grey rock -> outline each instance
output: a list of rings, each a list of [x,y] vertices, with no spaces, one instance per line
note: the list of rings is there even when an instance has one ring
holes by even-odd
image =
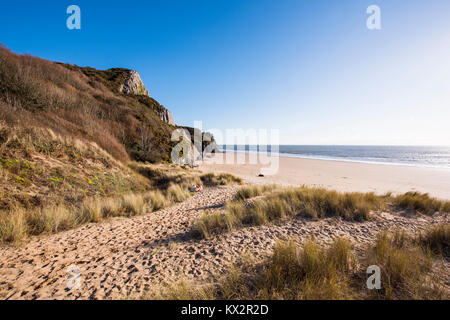
[[[129,69],[127,77],[124,84],[122,84],[119,90],[122,93],[126,94],[145,95],[150,97],[150,96],[145,86],[142,81],[140,76],[138,72]]]
[[[138,72],[129,69],[125,82],[120,87],[119,91],[124,94],[145,95],[149,97],[150,96]],[[163,107],[157,113],[161,120],[167,123],[167,124],[175,126],[176,125],[174,121],[173,117],[170,111]]]
[[[169,124],[174,126],[176,125],[174,121],[173,117],[170,111],[167,109],[163,107],[159,113],[158,114],[161,120]]]

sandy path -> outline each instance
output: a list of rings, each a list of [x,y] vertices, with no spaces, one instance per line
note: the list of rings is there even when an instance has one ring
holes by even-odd
[[[245,228],[207,240],[200,240],[191,239],[189,233],[191,222],[206,208],[213,210],[223,210],[222,205],[232,198],[237,186],[209,189],[176,206],[142,216],[126,219],[115,219],[103,223],[86,225],[76,229],[54,235],[33,238],[26,244],[20,247],[0,247],[0,298],[17,299],[100,299],[123,298],[128,295],[137,296],[152,285],[158,285],[161,281],[182,276],[187,279],[203,280],[226,269],[228,264],[236,260],[243,252],[248,250],[259,256],[266,254],[273,246],[278,238],[290,238],[305,239],[314,234],[321,242],[328,243],[335,236],[347,236],[356,243],[364,243],[372,240],[378,231],[398,227],[417,232],[432,223],[449,222],[446,216],[405,218],[397,215],[385,214],[376,220],[363,223],[355,223],[345,222],[335,218],[313,221],[298,218],[285,221],[275,225]],[[67,268],[71,265],[75,265],[81,270],[81,289],[67,289]]]

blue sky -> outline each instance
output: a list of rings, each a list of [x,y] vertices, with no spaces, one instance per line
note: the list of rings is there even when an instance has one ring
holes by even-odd
[[[443,0],[327,0],[222,0],[182,1],[169,0],[147,1],[25,1],[17,0],[0,3],[0,41],[16,53],[27,53],[47,59],[104,69],[115,67],[125,67],[137,70],[154,98],[171,110],[177,123],[192,126],[195,120],[203,120],[203,128],[280,129],[281,144],[377,144],[450,145],[450,2]],[[81,7],[82,29],[69,31],[66,27],[66,8],[73,3]],[[381,8],[382,30],[373,31],[366,29],[366,10],[369,5],[377,5]]]

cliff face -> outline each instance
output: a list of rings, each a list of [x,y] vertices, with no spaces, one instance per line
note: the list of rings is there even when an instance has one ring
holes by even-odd
[[[131,95],[146,96],[151,97],[143,82],[138,72],[131,70],[126,70],[125,73],[126,73],[125,80],[119,87],[119,92],[124,94]],[[176,126],[173,117],[171,113],[166,107],[160,106],[156,112],[160,119],[164,122],[172,126]]]
[[[170,111],[164,107],[163,108],[162,106],[161,111],[158,112],[158,114],[161,120],[166,123],[173,126],[177,126],[176,125],[174,121],[173,117]]]
[[[138,72],[131,70],[127,70],[126,73],[126,77],[124,83],[120,85],[119,92],[122,93],[126,94],[143,95],[150,96],[145,86],[142,81],[140,76]]]

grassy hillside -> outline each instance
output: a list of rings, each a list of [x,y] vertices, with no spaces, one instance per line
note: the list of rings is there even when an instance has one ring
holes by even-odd
[[[38,126],[50,129],[55,133],[93,142],[117,159],[123,161],[132,160],[155,162],[168,160],[173,143],[169,140],[173,128],[160,120],[156,112],[162,107],[157,101],[147,96],[124,95],[119,93],[119,88],[126,76],[127,69],[114,69],[103,71],[75,66],[55,63],[34,57],[17,55],[5,49],[0,49],[0,120],[9,125],[19,125],[25,127]]]
[[[126,95],[119,92],[128,74],[127,69],[98,70],[51,62],[36,57],[17,55],[0,46],[0,241],[14,241],[31,234],[60,231],[88,222],[95,222],[111,216],[129,216],[151,211],[184,200],[189,196],[188,187],[203,180],[222,184],[226,177],[213,177],[189,170],[166,165],[161,167],[150,164],[170,161],[170,154],[175,143],[170,141],[172,131],[176,128],[162,121],[158,115],[163,107],[155,100],[146,95]]]

